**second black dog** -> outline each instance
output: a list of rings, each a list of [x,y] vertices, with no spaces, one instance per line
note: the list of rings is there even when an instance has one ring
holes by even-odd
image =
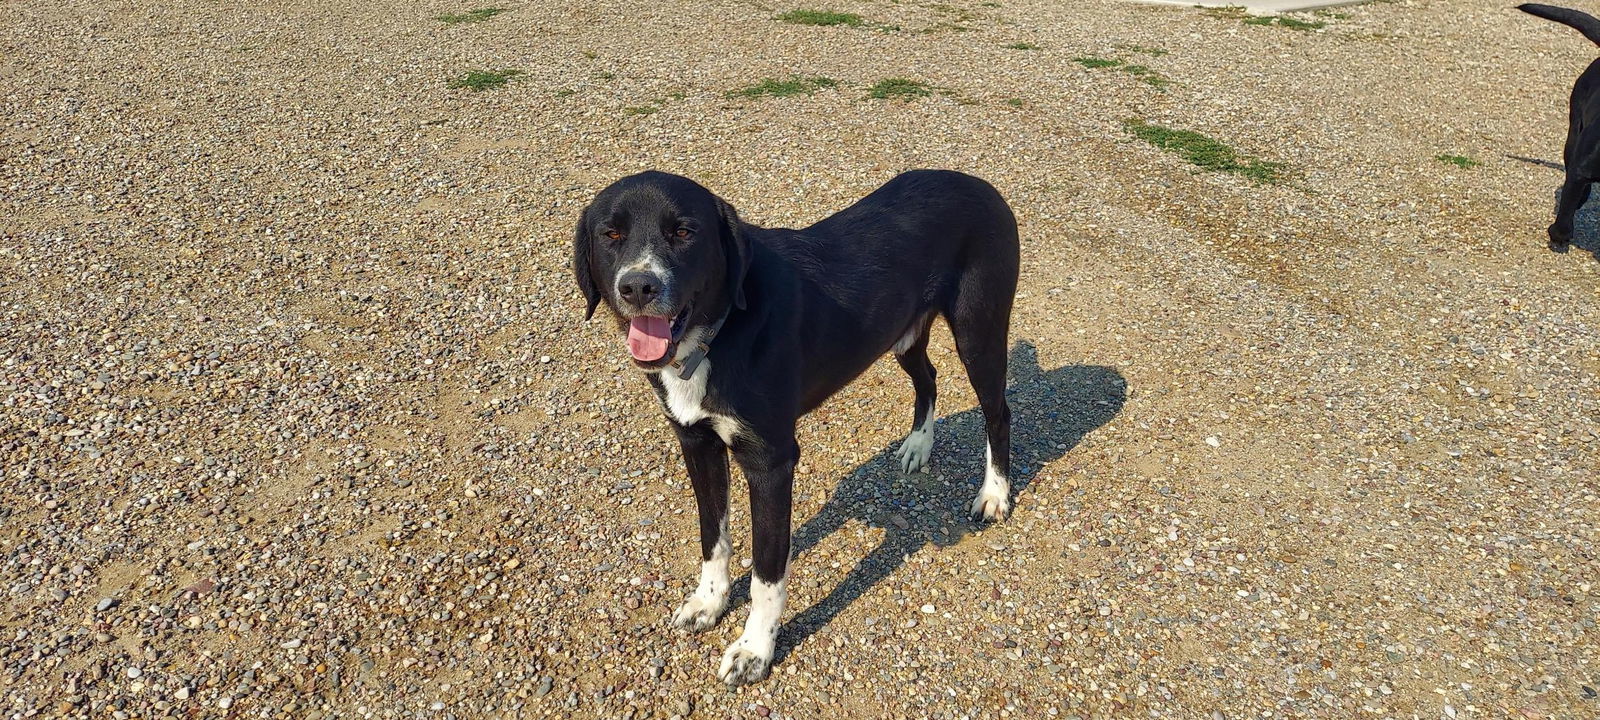
[[[1588,198],[1591,184],[1600,179],[1600,58],[1591,63],[1575,82],[1570,99],[1569,127],[1564,150],[1565,178],[1557,203],[1555,220],[1548,228],[1550,248],[1565,253],[1572,239],[1575,215]],[[1593,42],[1600,46],[1600,19],[1580,11],[1540,4],[1521,4],[1518,9],[1532,15],[1564,24],[1576,29]]]

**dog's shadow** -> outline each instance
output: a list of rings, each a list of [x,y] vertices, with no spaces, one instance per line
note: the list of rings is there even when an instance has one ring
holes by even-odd
[[[896,442],[853,470],[837,487],[824,507],[794,533],[791,577],[805,578],[806,562],[802,555],[854,518],[884,530],[883,540],[823,599],[788,619],[781,632],[774,664],[833,619],[915,553],[929,545],[950,546],[981,527],[966,516],[984,475],[985,423],[980,409],[972,408],[938,420],[931,469],[906,476],[900,469]],[[1080,443],[1084,436],[1107,423],[1121,411],[1126,395],[1126,381],[1114,368],[1071,364],[1046,372],[1040,368],[1034,346],[1020,341],[1010,352],[1007,396],[1012,412],[1012,505],[1044,464],[1055,461]],[[748,601],[748,574],[733,587],[730,609]]]

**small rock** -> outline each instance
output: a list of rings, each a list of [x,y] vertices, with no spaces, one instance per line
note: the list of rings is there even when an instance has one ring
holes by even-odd
[[[94,608],[94,612],[103,612],[117,605],[120,602],[114,598],[107,597],[98,601]]]

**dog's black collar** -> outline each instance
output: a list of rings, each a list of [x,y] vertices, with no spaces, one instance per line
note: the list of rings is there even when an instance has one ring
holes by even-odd
[[[686,380],[691,378],[709,351],[709,343],[718,333],[730,314],[731,306],[698,340],[696,347],[680,360],[676,358],[668,364],[678,371],[679,379]]]

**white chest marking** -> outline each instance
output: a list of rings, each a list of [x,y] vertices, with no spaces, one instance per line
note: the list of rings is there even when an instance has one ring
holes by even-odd
[[[730,445],[743,428],[736,418],[708,412],[703,405],[706,392],[706,385],[711,366],[710,361],[702,361],[688,380],[680,379],[676,370],[670,367],[661,372],[660,376],[666,392],[666,403],[669,414],[681,425],[688,426],[709,419],[713,429],[724,442]]]

